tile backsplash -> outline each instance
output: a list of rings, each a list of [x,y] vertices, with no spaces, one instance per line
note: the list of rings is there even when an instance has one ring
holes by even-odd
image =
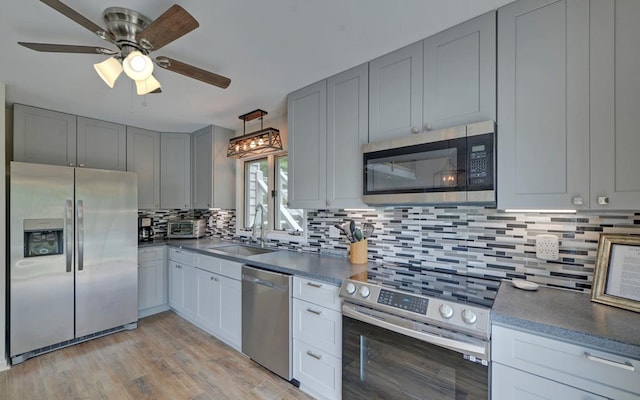
[[[376,228],[368,243],[369,260],[389,263],[395,263],[501,279],[515,277],[528,279],[545,285],[587,291],[591,289],[599,233],[640,234],[640,213],[622,212],[567,214],[527,213],[509,213],[490,208],[471,206],[444,207],[379,208],[370,210],[316,210],[308,212],[308,241],[304,244],[282,241],[270,241],[270,245],[295,250],[332,253],[347,256],[349,244],[344,237],[331,237],[330,226],[353,218],[357,223],[372,222]],[[166,221],[172,218],[207,218],[208,224],[207,235],[231,239],[235,238],[235,212],[231,210],[158,210],[151,212],[140,212],[153,218],[156,238],[163,238],[166,232]],[[540,234],[552,234],[559,238],[559,258],[556,262],[536,259],[535,238]]]

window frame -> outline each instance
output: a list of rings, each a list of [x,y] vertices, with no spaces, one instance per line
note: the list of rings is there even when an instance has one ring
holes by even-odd
[[[246,174],[245,163],[266,158],[267,162],[268,173],[267,178],[269,191],[267,209],[270,210],[265,233],[266,239],[297,243],[307,243],[308,239],[307,224],[307,210],[303,210],[303,227],[301,235],[293,235],[285,231],[274,229],[275,225],[275,217],[276,197],[271,195],[276,188],[275,170],[277,157],[288,156],[288,151],[281,151],[272,153],[243,158],[236,160],[236,235],[245,238],[250,238],[252,233],[250,228],[246,229],[247,223],[245,220],[245,206]]]

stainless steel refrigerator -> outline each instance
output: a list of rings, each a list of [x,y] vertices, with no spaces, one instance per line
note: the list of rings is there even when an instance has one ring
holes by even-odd
[[[135,328],[137,324],[137,177],[135,173],[12,162],[10,168],[10,189],[9,350],[13,365],[32,356],[118,330]]]

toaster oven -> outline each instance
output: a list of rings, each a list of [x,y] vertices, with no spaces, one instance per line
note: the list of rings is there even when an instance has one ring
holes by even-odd
[[[171,239],[188,238],[192,239],[195,238],[199,238],[205,236],[206,230],[205,225],[205,221],[201,219],[195,220],[174,220],[168,222],[167,231],[167,237]]]

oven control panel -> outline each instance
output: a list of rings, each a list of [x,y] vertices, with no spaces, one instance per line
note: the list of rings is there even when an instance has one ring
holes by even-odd
[[[420,314],[426,315],[427,313],[428,299],[426,298],[410,295],[405,293],[397,292],[385,289],[381,289],[377,301],[377,303]]]
[[[460,331],[488,338],[489,334],[490,310],[487,308],[430,296],[426,296],[393,289],[370,283],[348,279],[343,282],[340,292],[340,297],[349,302],[358,304],[399,316],[439,326],[451,328]]]

